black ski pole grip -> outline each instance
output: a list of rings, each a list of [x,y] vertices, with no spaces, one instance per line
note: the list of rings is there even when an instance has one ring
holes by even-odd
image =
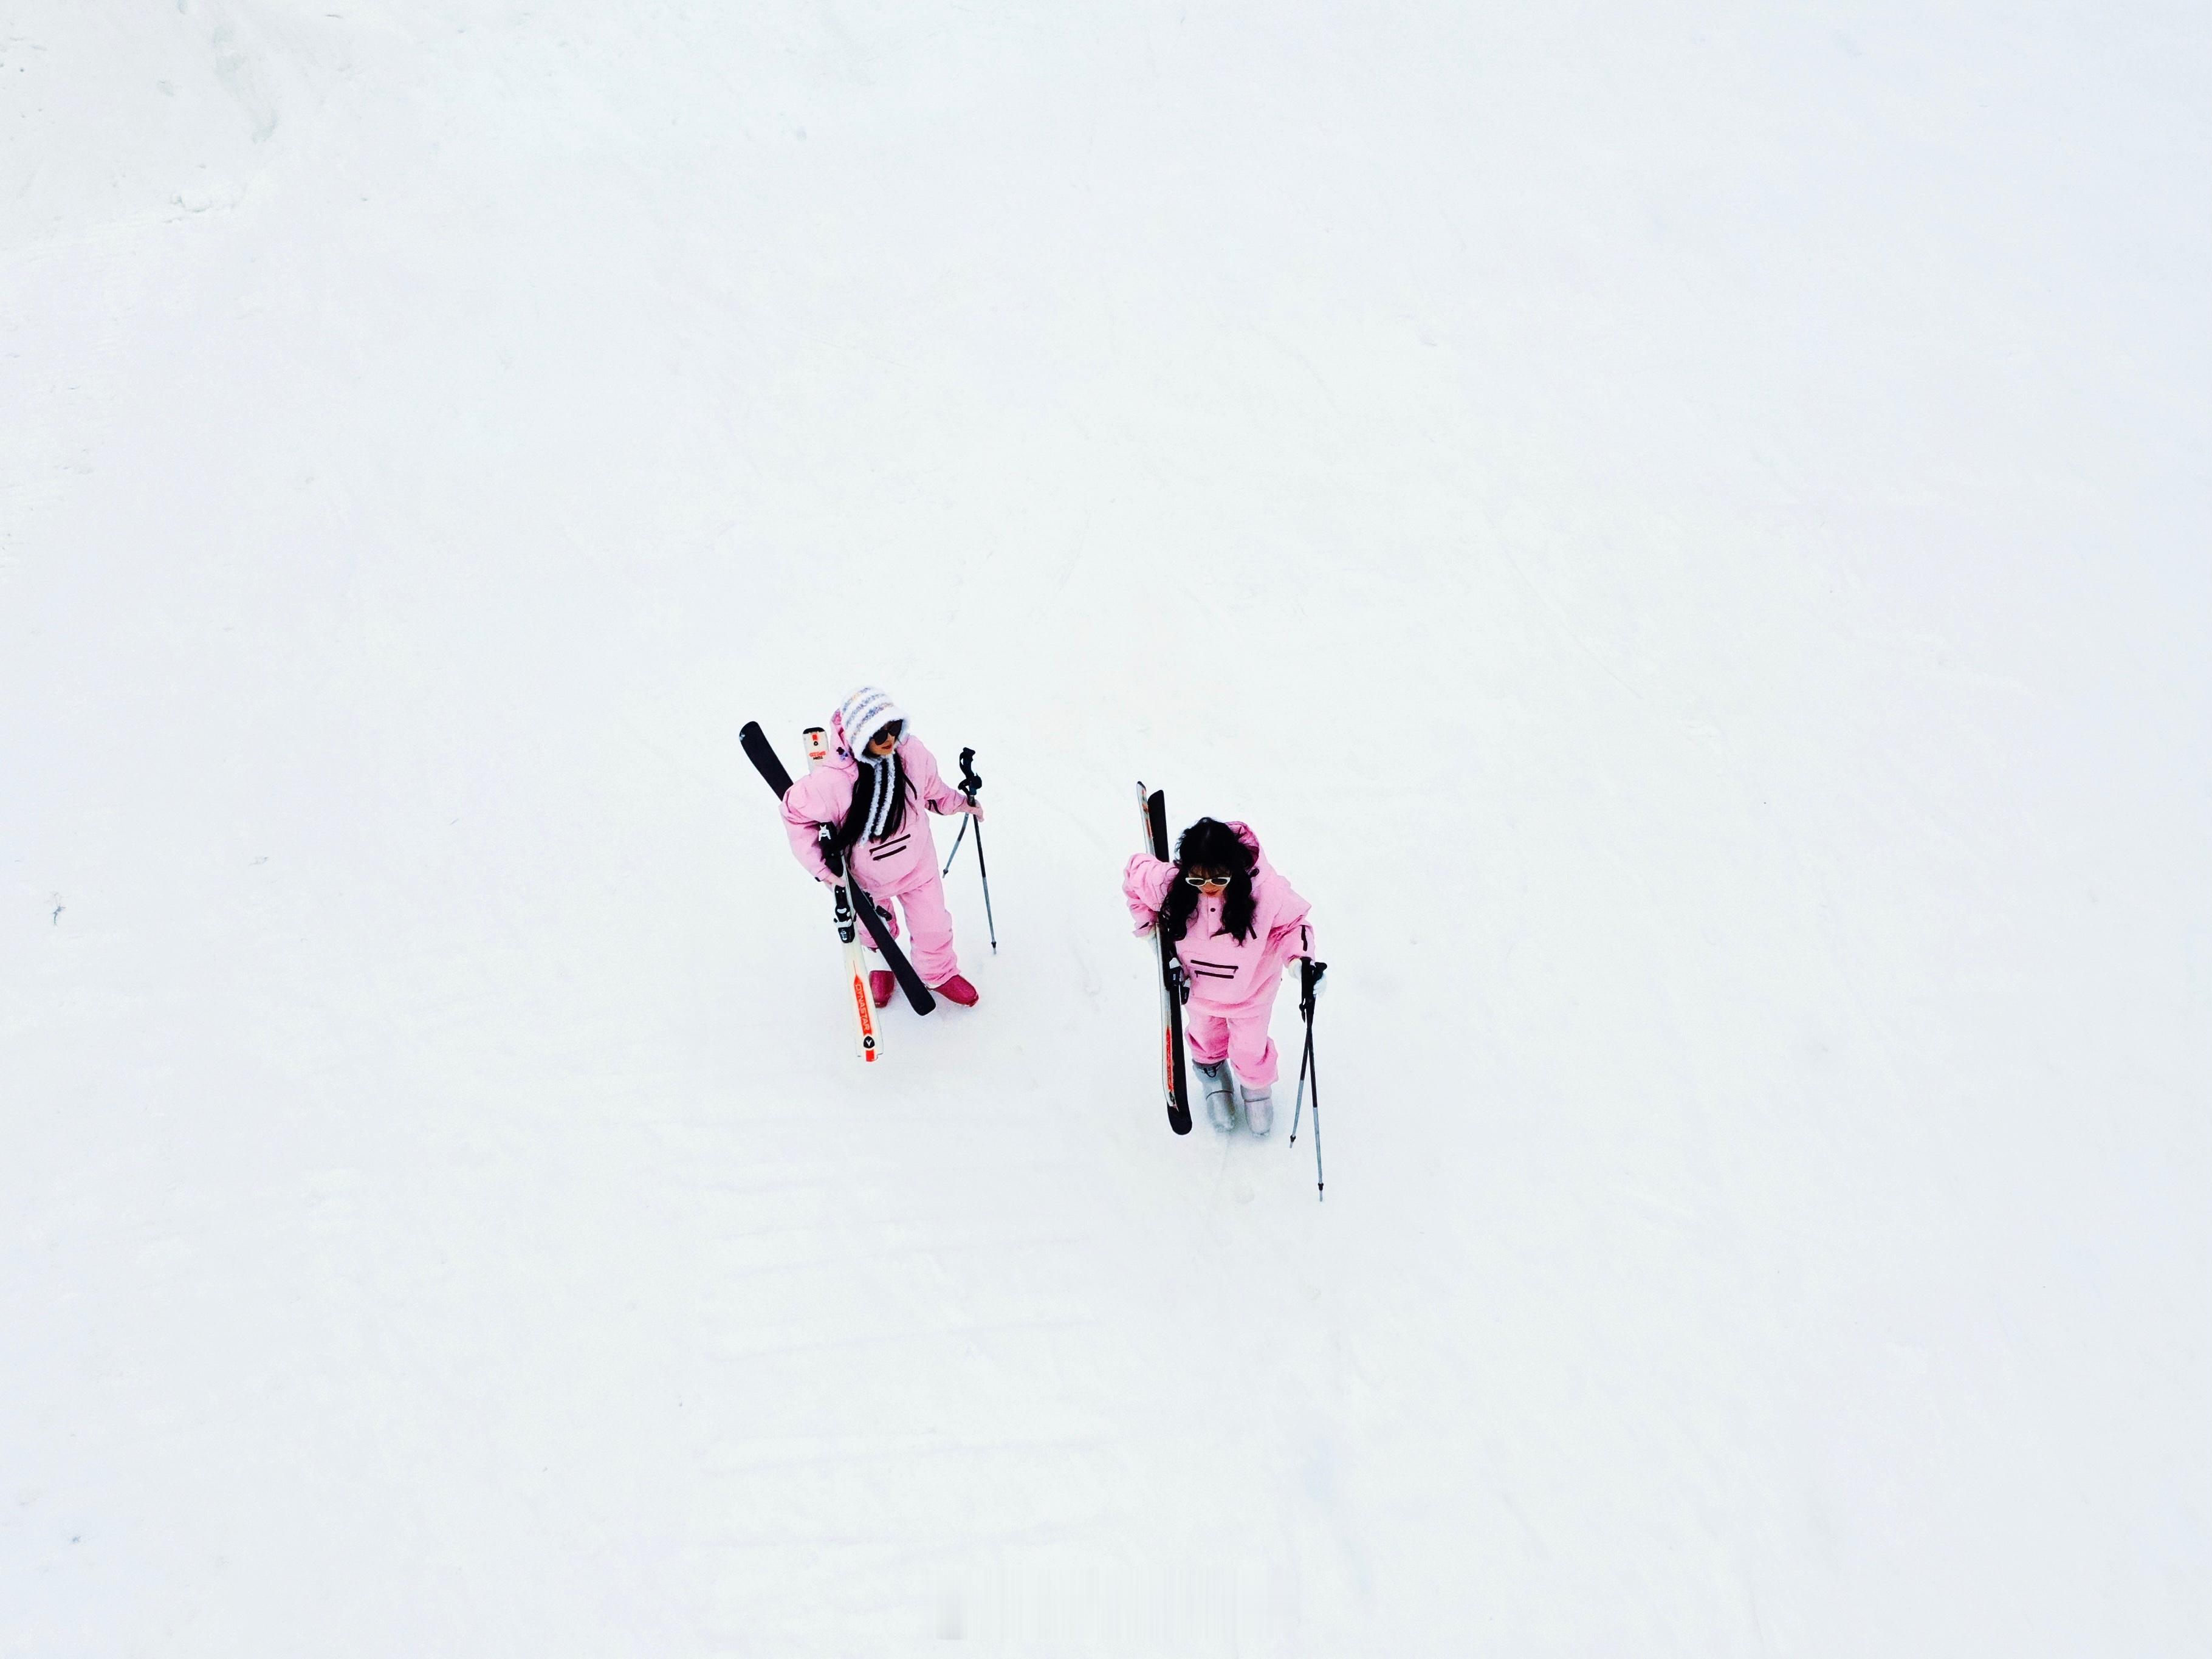
[[[1300,1010],[1310,1022],[1317,1003],[1317,994],[1328,964],[1309,957],[1300,958]]]

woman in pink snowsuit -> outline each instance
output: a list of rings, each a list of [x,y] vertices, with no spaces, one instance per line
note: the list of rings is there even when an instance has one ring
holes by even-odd
[[[1278,1076],[1277,1052],[1269,1035],[1269,1021],[1282,970],[1291,961],[1312,951],[1308,903],[1268,864],[1253,832],[1244,824],[1200,818],[1182,833],[1173,864],[1138,854],[1125,866],[1124,891],[1140,936],[1158,927],[1179,961],[1188,991],[1185,1029],[1212,1121],[1219,1131],[1234,1128],[1236,1098],[1239,1098],[1250,1131],[1264,1136],[1272,1126],[1272,1086]]]
[[[834,879],[819,844],[819,830],[827,825],[856,887],[876,900],[891,935],[899,928],[890,899],[903,909],[912,936],[911,958],[919,977],[948,1000],[966,1006],[977,1002],[976,990],[959,974],[952,928],[927,821],[908,814],[909,804],[919,803],[941,815],[971,813],[981,821],[983,809],[944,782],[933,754],[909,732],[904,714],[885,692],[866,686],[848,697],[831,721],[832,755],[793,784],[783,799],[782,811],[795,856],[820,881]],[[876,1006],[888,1005],[896,983],[891,972],[875,969],[869,977]]]

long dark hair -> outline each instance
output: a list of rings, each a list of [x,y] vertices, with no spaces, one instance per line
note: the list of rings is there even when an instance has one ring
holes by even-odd
[[[1255,902],[1252,878],[1257,855],[1228,824],[1203,817],[1184,830],[1176,845],[1177,875],[1160,910],[1161,935],[1170,941],[1182,940],[1200,896],[1184,878],[1194,869],[1231,872],[1231,879],[1223,896],[1221,930],[1244,943],[1254,929]]]
[[[850,850],[861,838],[866,830],[873,791],[873,769],[864,755],[860,757],[860,769],[844,818],[832,843],[840,853]],[[905,773],[902,754],[895,750],[890,760],[892,798],[878,841],[890,839],[903,823],[906,800],[914,787]]]

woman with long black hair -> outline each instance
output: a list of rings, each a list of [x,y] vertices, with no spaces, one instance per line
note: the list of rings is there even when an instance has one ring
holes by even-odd
[[[1312,951],[1308,904],[1268,863],[1248,826],[1205,817],[1191,824],[1179,839],[1173,864],[1138,854],[1125,866],[1124,893],[1140,935],[1157,927],[1176,953],[1188,990],[1185,1030],[1212,1123],[1219,1131],[1233,1130],[1239,1107],[1252,1133],[1265,1136],[1272,1127],[1272,1086],[1278,1075],[1277,1054],[1267,1029],[1282,971],[1290,962]]]

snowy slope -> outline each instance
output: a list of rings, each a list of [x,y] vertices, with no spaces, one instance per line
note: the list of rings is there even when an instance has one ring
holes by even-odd
[[[825,3],[196,0],[144,9],[15,0],[0,42],[0,1655],[27,1656],[1059,1653],[2157,1656],[2212,1650],[2211,1097],[2212,292],[2212,28],[2196,6],[1596,6]],[[1308,1146],[1167,1134],[1152,1075],[1152,994],[1117,894],[1135,777],[1257,827],[1322,932],[1328,1202],[1316,1205]],[[785,748],[862,679],[892,687],[942,755],[979,750],[1002,954],[990,957],[967,856],[950,884],[980,1008],[888,1017],[884,1063],[866,1073],[844,1052],[832,939],[734,734],[757,717]]]

